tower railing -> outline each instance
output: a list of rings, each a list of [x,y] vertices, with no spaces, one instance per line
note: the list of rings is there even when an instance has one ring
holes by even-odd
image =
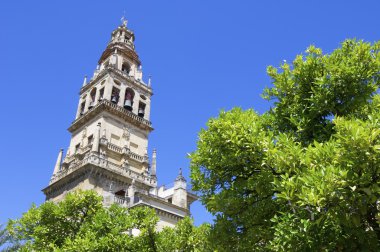
[[[81,168],[86,165],[91,164],[105,169],[121,175],[122,176],[130,178],[145,184],[148,184],[152,186],[155,186],[157,182],[155,178],[152,177],[148,174],[140,173],[128,168],[114,163],[102,157],[96,153],[92,153],[87,155],[81,160],[75,160],[68,165],[68,167],[60,171],[51,178],[50,184],[51,184]]]
[[[130,201],[129,197],[117,196],[119,195],[114,195],[114,197],[113,202],[121,206],[129,206]]]
[[[115,152],[122,153],[122,148],[114,144],[108,142],[107,144],[107,148]]]
[[[92,108],[90,109],[81,116],[76,119],[71,125],[69,128],[69,131],[72,132],[79,128],[82,125],[86,123],[88,118],[90,114],[95,113],[99,113],[105,110],[110,111],[108,112],[114,113],[127,120],[146,127],[151,130],[152,130],[151,126],[151,122],[141,117],[126,109],[115,104],[110,101],[104,99],[99,102]]]
[[[118,105],[113,103],[105,99],[101,101],[99,105],[104,104],[111,107],[120,112],[127,115],[133,119],[139,122],[148,126],[151,126],[151,122],[137,115],[132,112],[127,110],[122,107],[118,106]]]

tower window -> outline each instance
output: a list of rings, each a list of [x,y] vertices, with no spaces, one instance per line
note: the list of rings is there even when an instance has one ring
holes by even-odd
[[[116,192],[115,191],[115,195],[124,197],[124,196],[128,195],[127,194],[125,190],[120,190]]]
[[[84,113],[85,106],[85,102],[82,102],[80,108],[80,115],[83,115]]]
[[[125,93],[125,97],[124,108],[130,111],[132,111],[134,95],[135,95],[133,90],[131,88],[127,88]]]
[[[128,75],[129,75],[131,68],[129,64],[125,62],[122,64],[122,71]]]
[[[96,93],[96,88],[95,88],[91,90],[90,95],[91,100],[90,101],[89,109],[91,109],[94,105]]]
[[[121,82],[117,80],[113,80],[115,84],[120,86],[121,84]]]
[[[117,104],[119,100],[119,96],[120,90],[117,88],[113,87],[112,91],[111,100],[112,103]]]
[[[75,147],[75,153],[78,153],[80,146],[80,144],[77,144]]]
[[[100,88],[99,95],[99,101],[103,100],[104,92],[104,86],[101,90]]]
[[[138,116],[143,117],[144,117],[145,113],[145,109],[146,105],[144,103],[140,102],[139,105],[138,112]]]
[[[88,144],[92,144],[93,140],[93,135],[90,135],[88,138]]]

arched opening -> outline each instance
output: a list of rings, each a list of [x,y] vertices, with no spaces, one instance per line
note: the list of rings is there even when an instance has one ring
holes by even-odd
[[[144,117],[145,113],[145,110],[146,104],[145,104],[141,102],[139,104],[138,112],[138,116],[143,117]]]
[[[84,113],[85,106],[85,102],[82,102],[80,106],[80,115],[81,117]]]
[[[103,63],[104,68],[108,67],[109,63],[109,60],[107,60],[107,61]]]
[[[119,204],[120,205],[126,205],[124,204],[128,203],[127,192],[124,190],[120,190],[114,193],[115,197],[114,200],[115,198],[115,203]]]
[[[122,65],[122,72],[127,73],[125,74],[129,75],[131,69],[130,65],[126,62],[125,61]]]
[[[126,195],[126,191],[124,190],[120,190],[116,192],[115,191],[115,195],[123,197],[127,196]]]
[[[125,97],[124,108],[130,111],[132,111],[134,95],[135,95],[134,91],[130,88],[127,88],[125,93]]]
[[[115,104],[117,104],[119,100],[119,96],[120,90],[117,88],[113,87],[111,97],[111,102]]]
[[[104,96],[104,86],[101,90],[100,88],[99,97],[98,101],[102,101]]]
[[[90,93],[90,100],[89,109],[93,108],[94,107],[96,94],[97,89],[95,88],[93,88]]]

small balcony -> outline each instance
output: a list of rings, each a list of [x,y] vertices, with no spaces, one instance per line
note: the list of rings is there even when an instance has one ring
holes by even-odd
[[[151,126],[151,122],[141,117],[126,109],[115,104],[110,101],[103,99],[98,103],[91,109],[86,112],[75,120],[68,129],[71,133],[78,129],[85,124],[92,118],[102,112],[106,111],[123,119],[141,128],[150,131],[154,130]]]

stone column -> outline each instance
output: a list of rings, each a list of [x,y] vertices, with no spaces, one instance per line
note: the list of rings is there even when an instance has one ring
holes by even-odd
[[[134,197],[136,190],[135,181],[133,178],[132,183],[129,187],[128,190],[128,195],[130,199],[130,203],[131,205],[133,204],[135,200],[134,201]]]
[[[119,99],[118,104],[119,106],[124,107],[125,98],[126,86],[124,86],[123,83],[120,87]]]
[[[145,100],[146,105],[145,108],[144,118],[149,121],[150,119],[150,108],[151,110],[150,105],[150,97],[148,98],[147,96],[147,100]]]
[[[112,78],[108,78],[105,84],[104,84],[105,86],[104,95],[103,97],[109,101],[111,100],[112,86],[113,88]]]
[[[87,112],[88,110],[88,108],[91,102],[91,97],[90,92],[87,92],[86,98],[85,101],[85,105],[84,112]]]
[[[101,87],[98,87],[96,90],[95,101],[94,102],[94,106],[99,103],[98,99],[99,101],[100,91]]]
[[[152,158],[151,169],[150,173],[152,177],[156,177],[156,149],[153,150]]]
[[[137,91],[136,93],[136,90],[134,90],[135,94],[133,100],[132,112],[136,114],[138,113],[138,110],[140,99],[139,100],[140,95]]]
[[[94,134],[94,138],[92,148],[92,152],[98,153],[99,152],[99,148],[100,134],[101,125],[100,121],[97,125],[96,130]]]

